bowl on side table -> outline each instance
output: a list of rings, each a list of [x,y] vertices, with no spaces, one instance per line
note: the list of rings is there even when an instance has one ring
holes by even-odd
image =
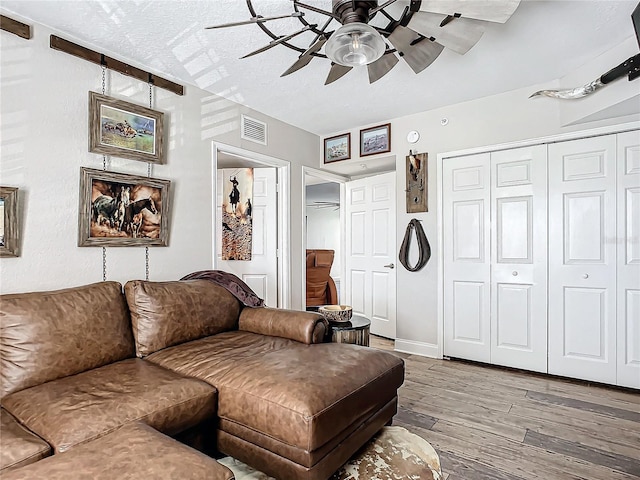
[[[351,306],[343,305],[326,305],[319,307],[318,312],[324,316],[326,320],[330,322],[334,322],[338,323],[343,322],[347,322],[351,319],[353,312]]]

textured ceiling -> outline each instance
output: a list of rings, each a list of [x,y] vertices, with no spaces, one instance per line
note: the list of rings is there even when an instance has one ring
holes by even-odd
[[[479,42],[464,56],[445,50],[429,68],[416,75],[403,61],[377,83],[369,85],[365,68],[355,69],[328,87],[324,84],[330,65],[328,60],[316,58],[305,68],[284,78],[279,77],[298,57],[298,53],[281,46],[241,61],[239,57],[268,43],[271,39],[254,24],[219,30],[204,30],[205,26],[249,18],[246,3],[241,0],[151,0],[122,1],[2,0],[2,10],[56,29],[84,44],[161,73],[180,82],[193,85],[228,98],[306,130],[322,135],[557,79],[632,36],[633,28],[630,15],[638,1],[563,1],[536,1],[524,0],[507,24],[491,24]],[[264,16],[291,13],[291,0],[252,0],[257,13]],[[277,35],[286,35],[302,27],[297,19],[289,18],[268,23]],[[308,32],[291,42],[305,49],[314,38]],[[306,0],[310,4],[330,10],[332,0]],[[309,11],[305,18],[310,22],[322,22],[325,18]],[[395,6],[400,12],[408,0],[399,0]]]

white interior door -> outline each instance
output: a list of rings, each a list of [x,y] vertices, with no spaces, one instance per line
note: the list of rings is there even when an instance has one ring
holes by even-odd
[[[354,313],[363,315],[371,320],[371,333],[385,337],[395,339],[396,335],[396,227],[395,172],[383,174],[346,183],[346,278],[344,279],[346,303],[352,306]]]
[[[549,373],[615,384],[616,376],[616,176],[615,168],[616,135],[549,144]]]
[[[269,307],[278,307],[277,248],[277,195],[276,168],[255,168],[252,205],[252,261],[223,261],[221,256],[222,206],[223,177],[220,169],[218,172],[216,222],[217,248],[217,268],[234,274],[240,278],[262,298]]]
[[[617,217],[618,221],[617,290],[617,385],[640,389],[640,131],[622,133],[617,135]]]
[[[443,161],[443,214],[444,244],[444,355],[458,357],[489,363],[491,359],[490,310],[490,153],[486,153]]]
[[[543,145],[491,153],[491,258],[491,363],[542,372],[547,372],[547,148]]]

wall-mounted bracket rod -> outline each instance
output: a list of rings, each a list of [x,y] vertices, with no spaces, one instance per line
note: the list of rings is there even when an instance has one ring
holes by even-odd
[[[26,39],[31,39],[31,27],[28,25],[0,14],[0,29],[9,32]]]
[[[50,41],[50,48],[61,51],[99,65],[103,65],[107,68],[137,79],[146,83],[152,83],[154,86],[168,90],[178,95],[184,95],[184,87],[181,85],[127,64],[123,62],[69,41],[51,34]]]

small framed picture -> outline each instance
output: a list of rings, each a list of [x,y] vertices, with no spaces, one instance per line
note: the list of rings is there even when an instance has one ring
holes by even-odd
[[[348,133],[324,139],[324,163],[327,164],[332,162],[350,159],[351,145],[351,133]]]
[[[19,256],[18,249],[19,241],[18,232],[17,209],[17,203],[18,189],[14,187],[0,187],[0,257],[15,257]]]
[[[389,152],[391,151],[391,136],[390,138],[391,123],[360,130],[360,156],[372,155]]]
[[[153,245],[166,246],[168,242],[169,218],[169,193],[170,181],[146,177],[86,168],[82,167],[80,182],[78,246],[148,246]]]
[[[137,105],[93,92],[89,92],[89,152],[154,163],[163,163],[163,113]]]

